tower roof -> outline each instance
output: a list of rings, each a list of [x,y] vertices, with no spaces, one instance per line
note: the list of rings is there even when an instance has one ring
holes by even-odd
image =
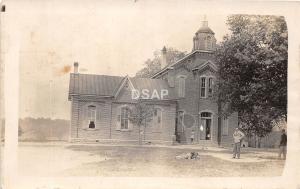
[[[204,19],[203,19],[201,28],[196,32],[196,34],[201,33],[207,33],[214,34],[214,33],[208,26],[208,21],[206,20],[206,16],[204,16]]]
[[[199,34],[197,33],[207,33],[216,34],[207,26],[203,26],[195,33]]]

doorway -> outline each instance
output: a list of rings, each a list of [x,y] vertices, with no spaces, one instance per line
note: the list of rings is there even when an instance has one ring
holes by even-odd
[[[211,134],[212,128],[211,130],[212,120],[212,113],[208,112],[202,112],[200,117],[200,121],[198,122],[200,122],[199,131],[200,132],[199,137],[200,140],[211,140]]]

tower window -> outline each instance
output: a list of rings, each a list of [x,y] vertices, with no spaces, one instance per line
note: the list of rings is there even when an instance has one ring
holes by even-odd
[[[211,36],[208,36],[206,39],[206,46],[208,50],[211,50],[212,48],[212,40]]]

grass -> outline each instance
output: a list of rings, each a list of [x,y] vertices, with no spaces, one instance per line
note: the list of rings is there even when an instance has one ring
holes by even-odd
[[[194,160],[179,160],[174,157],[180,154],[194,151],[190,149],[180,149],[156,147],[130,146],[132,147],[118,146],[101,146],[75,145],[67,147],[70,150],[80,152],[82,151],[89,152],[91,156],[99,157],[99,161],[83,163],[80,165],[63,171],[63,175],[74,176],[120,176],[159,177],[187,177],[212,176],[216,177],[247,176],[277,176],[281,175],[284,167],[284,161],[274,161],[271,157],[270,161],[258,162],[235,162],[228,161],[208,155],[202,154],[200,153],[200,159]],[[225,153],[230,155],[230,151],[226,151],[222,152],[214,152],[217,153]],[[246,154],[251,154],[251,151],[247,151]],[[198,152],[200,150],[193,150]]]

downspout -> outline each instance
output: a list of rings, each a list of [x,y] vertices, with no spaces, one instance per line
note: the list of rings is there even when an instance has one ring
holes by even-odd
[[[79,113],[80,115],[79,106],[79,102],[80,104],[79,99],[76,107],[77,111],[77,117],[76,126],[77,130],[76,135],[77,140],[79,137],[79,132],[78,134],[79,130],[79,115],[80,117]]]
[[[200,125],[200,121],[199,119],[200,119],[199,115],[200,109],[200,101],[201,89],[200,91],[201,87],[200,88],[201,84],[201,81],[199,76],[197,73],[198,78],[197,78],[199,82],[198,83],[198,102],[197,106],[198,104],[197,111],[197,141],[199,144],[200,140],[199,141],[200,137],[200,132],[199,134],[200,130],[199,132]]]
[[[221,126],[222,122],[221,121],[221,111],[222,111],[221,107],[221,103],[219,99],[219,97],[217,102],[218,106],[218,139],[217,143],[218,141],[218,146],[222,145],[221,144],[221,140],[222,136],[221,138],[221,134],[222,130],[221,132]]]
[[[112,102],[111,100],[110,107],[111,105],[110,118],[110,132],[109,139],[112,139]]]

